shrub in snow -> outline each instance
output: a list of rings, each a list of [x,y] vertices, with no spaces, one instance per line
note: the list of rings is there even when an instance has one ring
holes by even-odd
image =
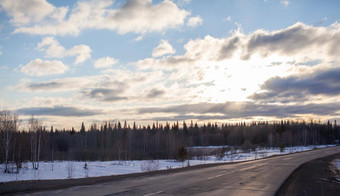
[[[255,149],[253,145],[249,140],[245,140],[242,146],[243,152],[249,153],[250,151],[251,153],[251,150]]]
[[[177,158],[179,161],[183,162],[188,159],[188,153],[187,149],[183,146],[179,147],[178,151]]]
[[[147,172],[156,171],[160,169],[160,165],[158,161],[150,160],[146,161],[145,161],[141,163],[141,171],[143,172]]]
[[[226,153],[228,149],[230,150],[230,148],[228,148],[222,147],[224,148],[221,148],[219,152],[216,156],[217,160],[222,160],[225,156]]]
[[[283,152],[285,150],[285,146],[284,145],[280,145],[280,152]]]
[[[85,176],[88,177],[89,169],[88,164],[86,163],[84,164]]]

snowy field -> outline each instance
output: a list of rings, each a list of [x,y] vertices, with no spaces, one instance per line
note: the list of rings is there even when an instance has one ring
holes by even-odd
[[[93,177],[128,174],[159,170],[164,170],[196,165],[202,164],[236,162],[245,161],[263,158],[275,155],[294,153],[297,152],[311,150],[315,148],[320,148],[329,147],[335,145],[323,145],[321,146],[309,146],[287,147],[281,153],[279,148],[258,148],[254,151],[246,153],[239,150],[235,151],[229,151],[225,152],[224,156],[211,156],[195,157],[189,161],[181,162],[173,160],[156,160],[150,161],[146,160],[142,161],[100,161],[88,162],[66,161],[44,162],[40,162],[40,166],[38,170],[32,169],[32,165],[30,162],[24,163],[18,174],[11,174],[0,172],[0,182],[18,181],[27,180],[65,179]],[[4,164],[0,164],[0,171],[4,171]],[[214,147],[213,146],[203,148],[211,148],[218,149],[222,147]],[[340,169],[340,162],[338,162],[338,166]]]

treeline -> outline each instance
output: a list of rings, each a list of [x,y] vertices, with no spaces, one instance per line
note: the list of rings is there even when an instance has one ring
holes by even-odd
[[[94,123],[86,127],[83,122],[80,130],[70,129],[72,130],[59,130],[52,127],[46,128],[38,120],[33,117],[29,120],[29,126],[25,129],[20,129],[20,122],[17,116],[7,111],[3,111],[0,115],[0,135],[1,133],[0,161],[7,163],[11,161],[19,164],[23,161],[31,161],[34,168],[38,168],[39,161],[68,160],[111,160],[170,159],[177,158],[179,148],[183,146],[187,147],[194,146],[222,145],[241,146],[251,148],[258,146],[276,147],[281,146],[309,145],[332,144],[340,138],[340,128],[335,122],[331,123],[288,121],[290,120],[275,122],[260,122],[228,124],[217,125],[216,123],[207,123],[201,126],[194,122],[170,123],[161,124],[157,122],[147,126],[137,126],[135,122],[131,127],[127,122],[105,122],[101,124]]]

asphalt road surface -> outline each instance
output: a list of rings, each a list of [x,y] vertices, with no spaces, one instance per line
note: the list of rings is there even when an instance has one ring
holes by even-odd
[[[242,196],[259,195],[274,195],[281,185],[295,169],[304,163],[315,159],[333,154],[340,153],[340,146],[336,147],[328,148],[293,154],[240,163],[220,165],[220,166],[204,168],[151,176],[144,176],[112,181],[100,184],[85,186],[80,186],[64,189],[32,193],[29,193],[33,195],[56,195],[69,196],[82,195],[86,196],[101,195],[143,195],[147,196],[156,195],[238,195]]]

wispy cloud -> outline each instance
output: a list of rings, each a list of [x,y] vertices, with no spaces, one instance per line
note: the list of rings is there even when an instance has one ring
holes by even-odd
[[[223,22],[231,21],[232,20],[231,16],[229,16],[225,18],[224,17]]]
[[[77,56],[75,62],[76,65],[85,61],[91,57],[91,48],[87,45],[81,44],[83,45],[77,45],[68,50],[67,50],[62,46],[60,44],[54,37],[46,37],[39,43],[38,44],[37,49],[42,51],[46,51],[47,56],[50,57],[63,58],[67,56]]]
[[[103,58],[96,59],[93,64],[94,64],[94,67],[97,68],[109,68],[113,65],[118,63],[119,61],[116,59],[109,57],[101,57]]]
[[[92,116],[96,115],[103,114],[103,112],[99,110],[87,109],[73,107],[55,106],[53,107],[39,107],[23,108],[17,109],[16,112],[20,114],[28,115],[43,116],[41,115],[48,116],[60,116],[75,117]]]
[[[187,21],[187,26],[191,27],[195,27],[201,25],[202,25],[203,21],[203,20],[198,14],[197,16],[189,18],[188,23]]]

